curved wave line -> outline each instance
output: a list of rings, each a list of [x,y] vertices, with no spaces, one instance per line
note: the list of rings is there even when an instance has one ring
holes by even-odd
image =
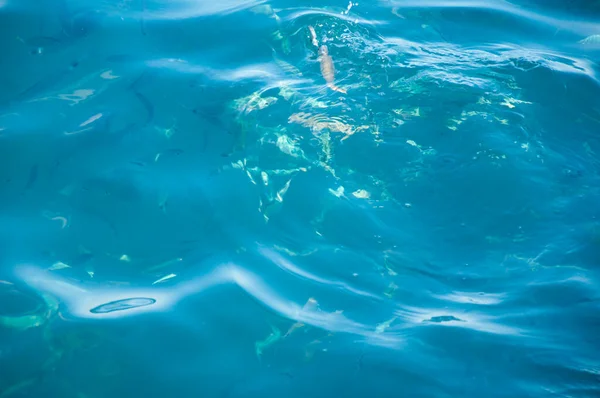
[[[18,278],[43,294],[49,294],[57,298],[66,305],[68,313],[79,318],[112,319],[152,312],[168,310],[183,298],[206,291],[210,288],[225,284],[235,284],[251,296],[276,313],[289,319],[332,332],[347,333],[364,337],[370,343],[397,347],[403,341],[398,335],[376,333],[372,327],[356,322],[344,316],[341,312],[303,311],[301,306],[280,296],[256,275],[234,264],[221,264],[207,274],[202,276],[169,288],[149,288],[103,287],[83,288],[52,273],[31,265],[23,265],[16,267],[15,272]],[[117,308],[120,310],[97,310],[104,306]],[[134,299],[130,306],[126,302]],[[138,301],[145,305],[135,305]]]

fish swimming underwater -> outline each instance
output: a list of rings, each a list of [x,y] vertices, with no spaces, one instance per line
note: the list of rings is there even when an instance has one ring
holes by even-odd
[[[327,46],[323,45],[319,49],[319,58],[321,73],[326,82],[328,87],[332,90],[342,93],[346,94],[348,92],[344,89],[339,87],[334,83],[335,77],[335,71],[332,59],[328,52]]]
[[[327,87],[334,91],[346,94],[348,92],[344,89],[339,87],[334,83],[335,79],[335,70],[332,58],[329,54],[328,49],[326,45],[322,45],[319,47],[317,38],[316,33],[313,27],[309,26],[308,28],[311,36],[311,43],[318,49],[319,53],[319,57],[320,67],[321,73],[327,84]]]

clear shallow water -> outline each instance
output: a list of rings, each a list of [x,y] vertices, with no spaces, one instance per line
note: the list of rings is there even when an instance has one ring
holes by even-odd
[[[598,76],[600,13],[598,1],[420,1],[342,2],[162,1],[6,1],[0,2],[3,55],[0,59],[0,222],[0,397],[204,396],[211,397],[302,396],[386,397],[591,397],[600,395],[599,309],[600,95]],[[328,89],[320,72],[318,49],[311,42],[311,25],[319,45],[326,44],[335,66],[335,84],[347,94]]]

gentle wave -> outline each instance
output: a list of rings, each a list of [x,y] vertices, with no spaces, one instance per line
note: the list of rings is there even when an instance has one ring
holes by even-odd
[[[67,307],[69,314],[81,318],[98,318],[107,319],[135,315],[149,311],[169,310],[179,301],[189,295],[201,293],[211,287],[232,282],[272,310],[292,320],[300,322],[332,332],[350,333],[369,338],[370,343],[375,344],[379,339],[387,345],[393,342],[398,344],[401,340],[369,331],[367,326],[359,324],[348,319],[339,312],[303,311],[301,307],[293,302],[280,297],[255,275],[233,264],[217,266],[214,271],[203,277],[191,280],[173,288],[157,290],[113,288],[103,289],[88,289],[72,284],[61,278],[50,274],[46,271],[29,266],[22,266],[16,269],[18,278],[44,295],[51,295],[58,298]],[[10,318],[4,317],[5,321]]]
[[[584,35],[594,34],[597,30],[597,23],[590,21],[584,21],[580,19],[568,19],[564,15],[559,18],[554,17],[550,15],[546,15],[539,10],[533,11],[517,5],[512,2],[503,0],[495,1],[482,1],[478,0],[468,1],[463,1],[426,0],[422,1],[404,1],[391,4],[397,4],[399,9],[406,8],[420,8],[424,9],[433,8],[449,9],[456,8],[460,9],[492,11],[497,12],[504,13],[535,23],[548,25],[555,28]]]
[[[409,396],[590,396],[597,392],[596,317],[600,292],[598,268],[600,229],[598,222],[600,93],[597,57],[600,30],[596,13],[565,13],[550,3],[506,1],[396,1],[301,4],[284,1],[61,1],[0,3],[6,53],[0,76],[0,182],[2,186],[0,222],[0,367],[22,360],[32,372],[14,369],[0,377],[0,396],[75,394],[51,380],[86,379],[74,369],[86,368],[108,383],[90,381],[77,396],[124,395],[129,386],[144,395],[250,396],[276,394],[384,396],[402,391]],[[123,356],[137,364],[153,363],[157,369],[130,366]],[[173,379],[186,386],[172,393]],[[324,45],[332,63],[324,64]],[[230,374],[228,381],[210,375]]]

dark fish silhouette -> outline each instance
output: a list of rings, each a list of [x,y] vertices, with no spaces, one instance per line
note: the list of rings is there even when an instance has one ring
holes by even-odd
[[[28,180],[25,187],[25,190],[29,190],[33,185],[37,179],[38,175],[38,165],[35,165],[31,168]]]

